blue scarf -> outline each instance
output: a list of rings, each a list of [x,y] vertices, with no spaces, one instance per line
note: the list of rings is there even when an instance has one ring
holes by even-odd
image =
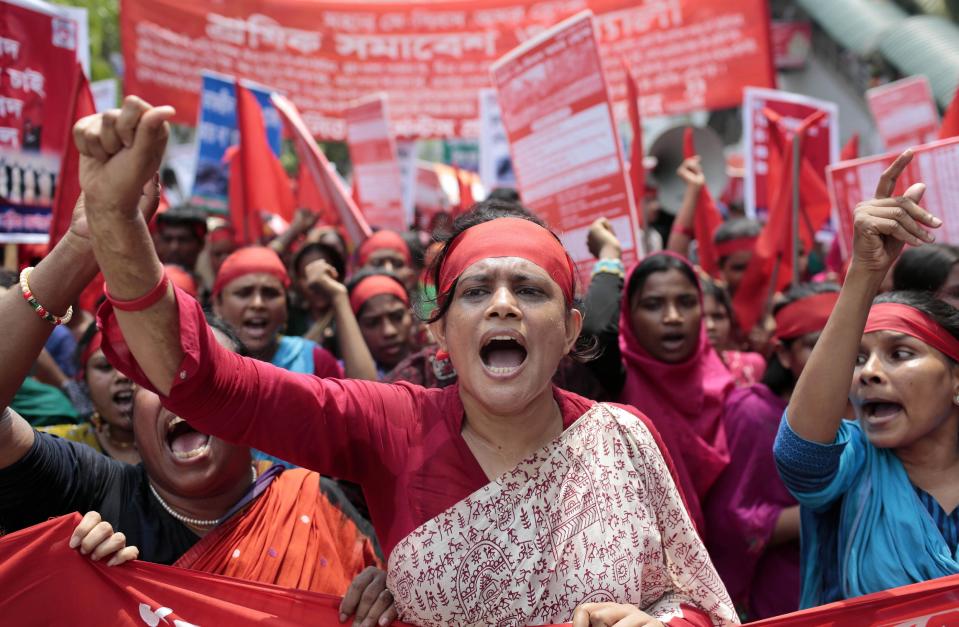
[[[824,559],[838,559],[840,588],[844,599],[959,573],[959,558],[948,546],[931,515],[921,501],[902,464],[892,450],[876,448],[869,443],[858,424],[844,421],[837,438],[837,443],[847,442],[837,476],[830,486],[818,493],[804,495],[824,503],[842,501],[839,510],[838,555],[826,556],[821,554],[823,528],[816,525],[803,528],[803,575],[801,608],[822,604]]]
[[[315,373],[314,350],[317,344],[304,338],[292,336],[281,336],[277,350],[271,362],[274,366],[293,372],[311,375]]]

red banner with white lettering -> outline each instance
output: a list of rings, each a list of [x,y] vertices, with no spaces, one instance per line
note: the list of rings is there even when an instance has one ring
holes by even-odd
[[[371,226],[390,229],[400,232],[406,231],[412,221],[412,215],[404,215],[401,171],[397,157],[396,146],[390,126],[386,95],[379,94],[356,104],[346,111],[347,131],[347,140],[353,171],[353,181],[357,202],[367,221]]]
[[[588,269],[594,261],[586,245],[588,230],[594,219],[608,217],[623,245],[623,261],[628,266],[636,259],[639,242],[639,223],[609,102],[591,13],[585,12],[558,25],[550,31],[516,49],[493,66],[492,73],[498,95],[503,123],[507,133],[519,190],[525,203],[549,224],[558,235],[581,273],[588,277]]]
[[[784,91],[748,87],[744,92],[742,114],[743,118],[745,155],[744,199],[747,214],[751,217],[768,212],[771,200],[768,193],[769,159],[771,152],[769,122],[762,110],[767,109],[781,116],[784,130],[794,131],[802,121],[818,111],[825,111],[826,115],[817,125],[809,129],[803,140],[802,152],[816,173],[825,181],[825,168],[838,160],[839,151],[838,106],[834,103]]]
[[[478,133],[478,91],[490,85],[488,72],[491,63],[513,48],[584,8],[597,14],[596,28],[613,95],[625,118],[625,87],[620,59],[627,59],[639,85],[644,115],[661,115],[738,106],[744,85],[772,86],[774,79],[769,42],[766,0],[577,0],[570,2],[539,2],[535,0],[443,0],[421,3],[330,0],[231,0],[121,0],[121,36],[125,66],[125,90],[155,103],[174,104],[181,122],[192,125],[197,117],[201,71],[207,69],[273,86],[296,102],[312,132],[324,139],[341,140],[347,136],[343,112],[355,101],[379,90],[389,93],[393,126],[398,137],[475,137]]]
[[[955,202],[959,195],[959,136],[915,147],[913,160],[899,178],[894,194],[901,194],[910,186],[918,182],[926,183],[926,191],[920,204],[931,213],[943,220],[943,226],[934,233],[939,242],[959,245],[959,205]],[[843,259],[848,259],[852,250],[853,230],[853,214],[857,203],[873,198],[881,174],[895,160],[899,153],[890,153],[882,155],[836,163],[827,168],[827,185],[833,205],[835,221]]]
[[[909,77],[884,85],[867,90],[866,99],[886,149],[893,152],[905,150],[910,147],[936,141],[939,129],[939,116],[928,79],[922,75]]]

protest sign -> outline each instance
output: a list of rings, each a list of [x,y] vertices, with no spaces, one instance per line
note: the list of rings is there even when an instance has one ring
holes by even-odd
[[[120,103],[118,98],[119,94],[118,85],[116,79],[105,79],[90,83],[90,89],[94,99],[97,112],[101,112],[118,107]]]
[[[229,166],[225,159],[226,149],[239,144],[239,133],[237,120],[235,78],[204,72],[202,76],[202,90],[200,114],[197,120],[197,148],[196,169],[190,202],[214,214],[226,215],[229,203]],[[269,145],[276,156],[280,156],[281,146],[282,123],[271,101],[269,89],[244,82],[244,86],[252,92],[262,109]]]
[[[591,222],[600,217],[608,217],[623,245],[623,260],[627,266],[637,258],[640,236],[636,209],[625,171],[621,148],[615,128],[596,38],[593,17],[588,11],[567,20],[513,51],[495,64],[491,71],[498,93],[503,123],[508,136],[519,189],[524,202],[555,230],[581,273],[586,273],[593,260],[586,246],[587,233]]]
[[[931,142],[937,139],[939,124],[938,112],[928,80],[925,76],[913,76],[865,91],[866,99],[886,149],[893,152],[904,150],[909,147]]]
[[[86,40],[85,11],[78,13],[41,2],[1,1],[3,18],[0,22],[0,242],[43,243],[48,240],[62,156],[72,137],[71,133],[73,92],[78,73],[81,47]],[[82,24],[73,19],[79,15],[84,17]]]
[[[935,232],[937,241],[952,244],[959,244],[959,207],[954,199],[959,198],[959,136],[915,147],[913,160],[900,177],[894,194],[901,194],[911,185],[918,182],[926,183],[926,191],[921,203],[929,212],[943,220],[943,226]],[[899,153],[881,155],[836,163],[827,168],[827,179],[842,256],[845,260],[850,257],[853,235],[853,214],[857,204],[873,197],[881,174],[895,160]]]
[[[122,0],[120,13],[126,93],[137,93],[151,102],[175,105],[180,122],[193,124],[197,116],[202,70],[207,69],[270,85],[288,95],[297,105],[313,134],[327,141],[346,138],[344,112],[357,99],[382,90],[390,95],[392,126],[397,137],[475,137],[478,132],[478,90],[490,87],[488,70],[491,63],[513,48],[585,7],[596,13],[596,30],[614,100],[626,102],[621,59],[627,59],[639,84],[646,115],[666,115],[739,105],[743,85],[773,86],[766,0],[583,0],[575,2],[539,2],[535,0],[490,0],[481,3],[455,0],[409,3],[393,0],[343,3],[332,0],[285,0],[279,4],[253,0]]]
[[[744,92],[742,112],[743,120],[745,154],[744,201],[747,215],[753,218],[768,211],[767,181],[770,149],[769,143],[768,118],[762,113],[765,107],[782,117],[781,123],[790,131],[795,130],[803,120],[819,110],[827,112],[821,122],[809,129],[803,141],[803,154],[812,166],[814,171],[825,180],[825,168],[838,159],[839,150],[838,107],[834,103],[784,91],[749,87]]]
[[[347,139],[353,171],[353,183],[358,206],[371,226],[403,232],[408,228],[410,218],[404,214],[403,191],[403,181],[397,156],[397,149],[390,125],[386,96],[379,94],[357,103],[346,111]]]
[[[479,122],[480,126],[479,149],[479,173],[485,187],[490,190],[502,187],[515,187],[516,183],[509,151],[509,141],[502,123],[500,108],[495,89],[484,89],[479,91]]]
[[[793,20],[795,21],[771,21],[771,44],[775,67],[781,70],[798,70],[805,67],[812,48],[812,24],[808,21]]]

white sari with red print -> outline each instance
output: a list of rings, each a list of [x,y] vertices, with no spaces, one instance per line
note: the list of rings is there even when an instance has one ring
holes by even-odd
[[[569,622],[577,605],[589,602],[631,603],[663,622],[705,614],[716,626],[738,622],[731,602],[688,515],[655,439],[639,418],[619,408],[599,403],[563,432],[561,436],[510,471],[413,531],[394,548],[388,563],[388,583],[403,621],[423,626],[474,625],[517,626]]]

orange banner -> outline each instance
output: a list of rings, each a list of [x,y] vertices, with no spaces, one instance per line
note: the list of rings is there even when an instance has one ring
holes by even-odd
[[[180,122],[192,125],[196,119],[201,71],[205,69],[256,81],[284,93],[297,104],[312,132],[324,139],[342,140],[346,135],[344,112],[354,101],[379,91],[388,92],[394,131],[398,137],[475,137],[478,133],[478,91],[489,86],[490,64],[513,48],[581,10],[590,8],[597,17],[597,34],[613,98],[625,119],[625,86],[621,59],[626,58],[639,85],[643,115],[660,115],[739,105],[744,85],[773,86],[766,0],[573,0],[553,2],[526,0],[448,0],[428,3],[278,0],[267,3],[254,0],[121,0],[121,31],[125,64],[125,90],[153,102],[175,105]]]

